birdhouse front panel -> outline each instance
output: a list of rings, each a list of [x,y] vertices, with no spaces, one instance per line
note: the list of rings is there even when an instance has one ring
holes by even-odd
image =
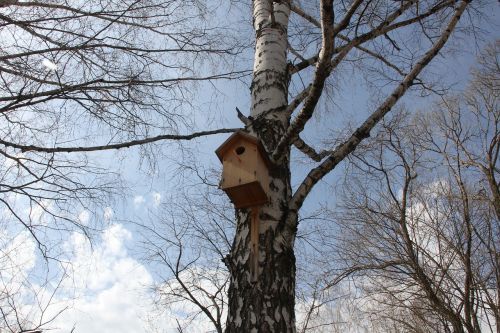
[[[265,151],[257,139],[245,133],[238,132],[234,134],[220,146],[216,152],[220,159],[223,165],[222,179],[219,186],[227,193],[231,200],[237,208],[244,208],[263,204],[267,202],[267,195],[269,187],[268,163],[262,152]]]
[[[222,189],[237,186],[255,181],[257,180],[257,172],[256,168],[257,164],[257,146],[247,141],[240,141],[227,151],[223,158],[223,172],[221,186]]]

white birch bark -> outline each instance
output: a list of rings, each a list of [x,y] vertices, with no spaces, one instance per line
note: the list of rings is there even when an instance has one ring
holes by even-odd
[[[282,108],[287,105],[288,76],[287,69],[287,29],[290,6],[286,2],[280,3],[274,3],[268,0],[256,0],[254,3],[254,12],[253,17],[256,40],[253,71],[254,75],[251,91],[252,95],[252,103],[251,116],[255,118],[263,113]]]
[[[291,198],[289,149],[286,149],[279,165],[275,165],[270,168],[269,204],[259,207],[259,253],[258,257],[259,267],[256,279],[251,277],[250,235],[251,209],[242,209],[237,211],[237,228],[232,250],[226,261],[231,272],[231,284],[229,290],[229,311],[226,332],[295,332],[294,300],[295,296],[295,259],[293,251],[295,232],[286,231],[288,224],[287,205]],[[289,80],[287,66],[287,27],[291,4],[285,1],[279,3],[266,0],[254,0],[253,5],[253,20],[256,38],[253,81],[251,86],[252,106],[250,113],[252,121],[247,130],[259,138],[268,151],[272,151],[288,126],[288,118],[286,110]]]

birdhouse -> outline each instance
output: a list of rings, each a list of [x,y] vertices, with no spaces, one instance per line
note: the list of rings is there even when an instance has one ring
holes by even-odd
[[[222,178],[220,184],[221,189],[224,190],[234,204],[236,208],[244,208],[261,205],[267,203],[268,199],[269,183],[269,175],[268,170],[270,165],[270,161],[264,148],[258,139],[241,131],[233,133],[215,152],[223,165]]]

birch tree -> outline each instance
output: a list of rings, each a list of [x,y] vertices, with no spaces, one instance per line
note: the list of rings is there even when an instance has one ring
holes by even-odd
[[[416,81],[423,68],[438,54],[450,36],[469,3],[465,2],[450,6],[444,2],[428,3],[425,8],[410,1],[396,4],[383,4],[359,1],[343,4],[334,5],[333,1],[321,1],[319,5],[319,21],[290,3],[282,2],[253,1],[253,22],[256,33],[256,48],[252,86],[252,119],[247,122],[247,129],[262,140],[274,164],[270,171],[271,178],[269,203],[260,210],[259,263],[262,272],[254,286],[249,275],[249,235],[250,215],[247,210],[238,211],[236,236],[227,261],[231,277],[231,284],[229,288],[229,311],[226,332],[295,332],[294,313],[295,267],[294,245],[297,228],[298,213],[306,198],[316,184],[356,148],[362,140],[367,138],[374,127]],[[335,70],[353,49],[388,35],[393,29],[405,27],[420,21],[418,30],[434,29],[441,32],[413,65],[402,70],[404,74],[392,92],[348,137],[332,150],[318,153],[300,138],[300,134],[316,109],[327,79],[335,76]],[[295,64],[287,65],[287,36],[289,16],[292,11],[315,23],[321,34],[320,49],[311,57],[301,56],[302,60]],[[290,181],[290,148],[295,145],[318,163],[293,192]],[[288,84],[290,77],[310,66],[314,66],[310,84],[288,102]],[[433,15],[438,13],[448,18],[436,26]]]
[[[422,72],[442,50],[459,25],[471,27],[475,11],[470,0],[403,1],[395,2],[360,0],[337,2],[326,0],[315,2],[254,0],[249,7],[254,35],[254,61],[250,86],[250,110],[237,113],[244,130],[261,141],[271,162],[268,203],[260,209],[258,273],[255,282],[250,273],[250,209],[236,209],[235,229],[230,251],[224,258],[229,274],[227,332],[295,332],[295,313],[296,261],[294,250],[301,208],[315,186],[349,156],[412,87],[427,88]],[[140,146],[159,141],[186,140],[209,135],[232,132],[237,129],[209,129],[192,132],[185,126],[179,126],[190,114],[176,114],[177,110],[184,112],[191,97],[184,83],[243,78],[249,72],[244,70],[207,71],[204,60],[212,61],[237,59],[241,45],[228,37],[228,31],[207,24],[205,7],[197,2],[153,1],[88,2],[75,4],[68,1],[40,2],[0,1],[1,27],[12,35],[2,53],[2,85],[1,108],[5,130],[0,142],[4,156],[26,171],[29,179],[5,178],[6,191],[28,196],[29,201],[45,198],[37,192],[51,190],[47,200],[57,200],[63,195],[97,187],[81,186],[72,174],[62,177],[55,167],[62,156]],[[327,102],[328,86],[343,86],[340,73],[354,61],[354,72],[368,68],[373,78],[383,80],[390,88],[380,89],[379,104],[369,110],[340,110],[344,113],[364,114],[366,118],[333,138],[330,132],[306,140],[306,127],[316,114],[332,108]],[[64,133],[64,144],[56,135],[62,120],[76,121],[73,112],[96,122],[95,132],[108,134],[99,142],[82,140],[81,132],[74,129]],[[296,187],[291,185],[291,149],[296,149],[314,164]],[[31,163],[42,167],[34,170],[26,165],[18,153],[28,154]],[[39,123],[23,121],[20,115],[27,114],[42,119]],[[48,74],[32,65],[41,61],[52,71]],[[19,216],[18,221],[33,232],[32,226]],[[469,8],[469,21],[458,23]],[[315,147],[311,144],[325,141],[331,144]],[[79,195],[66,198],[80,200]],[[76,138],[79,145],[70,145]],[[186,133],[176,132],[181,127]]]

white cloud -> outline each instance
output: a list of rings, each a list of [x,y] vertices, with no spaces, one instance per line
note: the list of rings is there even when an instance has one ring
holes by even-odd
[[[104,210],[103,214],[104,220],[109,222],[112,218],[114,216],[114,212],[112,208],[108,206],[109,207],[105,207]]]
[[[202,313],[200,316],[200,309],[191,302],[182,297],[174,296],[184,293],[183,288],[175,277],[156,286],[159,293],[159,302],[165,318],[171,318],[165,322],[171,325],[172,331],[178,332],[172,329],[178,323],[182,327],[184,332],[209,332],[214,331],[214,326]],[[202,304],[211,311],[214,316],[216,315],[215,310],[211,305],[215,302],[223,309],[222,318],[227,315],[227,310],[222,304],[221,295],[226,292],[223,287],[228,280],[227,272],[221,269],[202,267],[194,265],[180,272],[179,277],[191,291],[191,294]],[[208,295],[214,296],[213,298]]]
[[[145,203],[145,198],[141,195],[136,195],[133,200],[134,204],[134,205],[139,206]]]
[[[21,152],[14,154],[14,158],[11,158],[3,157],[3,165],[8,169],[10,168],[19,166],[17,159],[22,159],[25,157],[23,153]],[[14,171],[17,172],[19,172],[19,170]]]
[[[121,224],[111,224],[102,233],[100,239],[91,246],[88,239],[83,235],[75,232],[66,242],[63,248],[68,254],[68,264],[65,268],[67,277],[61,284],[55,296],[51,298],[56,282],[41,286],[31,281],[28,292],[44,295],[44,299],[51,304],[44,312],[43,317],[48,318],[57,315],[56,320],[45,327],[55,333],[68,333],[75,327],[74,333],[87,332],[112,333],[160,332],[171,333],[176,332],[176,315],[192,311],[192,306],[188,304],[180,304],[169,310],[154,304],[150,288],[154,282],[153,277],[145,266],[131,256],[127,249],[128,244],[133,241],[133,234]],[[26,231],[14,237],[0,230],[0,247],[5,250],[0,253],[0,277],[11,279],[4,282],[13,287],[13,278],[19,279],[16,287],[21,288],[31,272],[38,270],[35,266],[37,251],[34,243]],[[189,326],[192,332],[205,332],[212,329],[204,316],[198,316]],[[36,304],[24,303],[19,306],[26,310],[35,321],[41,313]],[[14,264],[7,265],[6,258],[16,260]],[[16,268],[12,272],[7,270],[7,266]],[[57,316],[58,312],[67,307],[67,309]]]
[[[81,224],[86,225],[87,225],[90,218],[90,214],[89,211],[84,209],[84,210],[81,211],[78,216],[78,220]]]
[[[152,192],[153,204],[155,208],[159,206],[161,203],[162,196],[161,193],[157,192]]]
[[[151,308],[147,288],[152,284],[152,277],[145,267],[129,255],[126,248],[126,243],[132,240],[132,234],[120,224],[113,224],[103,231],[100,242],[92,248],[87,240],[83,235],[75,233],[65,246],[73,253],[70,264],[67,268],[71,278],[64,282],[64,288],[76,296],[72,302],[72,306],[60,316],[54,324],[55,332],[69,332],[72,327],[76,327],[75,332],[100,332],[105,333],[124,332],[144,332],[144,320]]]
[[[57,70],[58,66],[53,62],[47,59],[44,59],[42,62],[43,66],[44,66],[48,69],[53,71]]]
[[[22,282],[22,280],[26,275],[35,265],[35,256],[34,254],[36,245],[26,230],[16,235],[10,235],[3,230],[0,234],[0,280],[9,279],[20,280],[15,282],[16,284]]]
[[[125,257],[127,253],[124,244],[128,241],[132,239],[132,234],[120,224],[114,224],[105,230],[102,235],[103,245],[102,247],[104,254],[116,257]]]
[[[73,293],[77,296],[72,303],[72,307],[63,313],[52,326],[56,329],[52,332],[57,333],[69,332],[75,326],[75,333],[84,332],[117,333],[155,332],[176,333],[177,323],[175,319],[180,314],[194,311],[191,304],[177,304],[167,311],[164,306],[154,304],[150,288],[154,281],[152,276],[146,267],[132,257],[127,250],[127,244],[133,240],[133,234],[121,224],[113,224],[103,231],[100,242],[92,249],[84,236],[75,233],[65,246],[72,249],[73,256],[70,268],[71,283],[64,284],[69,291],[73,288]],[[191,332],[206,332],[214,329],[204,316],[198,316],[188,324]]]
[[[25,211],[30,220],[36,223],[46,226],[49,222],[51,218],[51,214],[47,213],[47,212],[52,210],[53,206],[53,201],[44,199],[29,207],[25,209]]]
[[[23,324],[27,322],[32,318],[31,314],[33,309],[41,304],[44,304],[45,300],[40,289],[33,283],[26,283],[29,279],[30,273],[34,268],[36,264],[36,256],[35,258],[36,245],[28,231],[24,231],[14,234],[4,229],[0,233],[0,307],[5,312],[0,322],[4,327],[6,322],[16,326],[17,321],[16,314],[23,319]],[[34,300],[34,296],[39,296],[36,303],[32,301],[32,304],[26,305],[26,300]]]

